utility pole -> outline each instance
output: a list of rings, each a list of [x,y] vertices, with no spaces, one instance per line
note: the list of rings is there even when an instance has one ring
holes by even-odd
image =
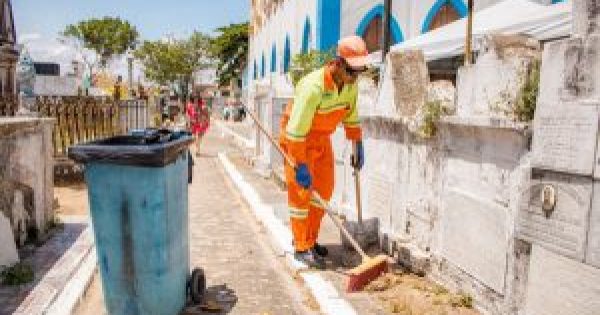
[[[473,4],[474,0],[468,0],[468,11],[467,24],[465,49],[464,62],[465,65],[470,65],[472,61],[472,36],[473,30],[472,32],[473,18]]]
[[[384,0],[384,13],[382,21],[383,26],[382,47],[382,63],[385,64],[386,57],[390,49],[391,39],[391,20],[392,16],[391,14],[392,4],[392,0]]]

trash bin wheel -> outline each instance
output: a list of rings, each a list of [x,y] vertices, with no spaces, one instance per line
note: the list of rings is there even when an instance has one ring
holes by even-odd
[[[199,268],[195,268],[191,275],[190,284],[190,295],[192,300],[195,304],[199,304],[203,302],[203,300],[206,288],[206,280],[205,275],[203,269]]]

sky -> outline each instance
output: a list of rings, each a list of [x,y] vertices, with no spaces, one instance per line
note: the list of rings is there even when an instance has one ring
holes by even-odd
[[[93,17],[116,16],[129,21],[139,30],[141,40],[154,40],[170,36],[182,38],[190,34],[195,30],[211,34],[216,28],[233,23],[245,22],[249,20],[250,10],[250,0],[88,0],[13,0],[12,4],[18,43],[24,45],[29,56],[36,62],[55,62],[60,64],[62,73],[72,67],[72,59],[81,60],[76,50],[58,41],[58,34],[63,31],[66,25]],[[124,75],[128,72],[125,56],[121,56],[109,63],[109,70],[114,73]],[[134,76],[138,77],[141,69],[134,66]]]
[[[177,37],[185,36],[195,30],[210,33],[219,26],[248,21],[250,12],[250,0],[104,0],[12,0],[15,23],[18,39],[25,41],[31,37],[53,37],[64,29],[66,25],[91,17],[118,16],[129,21],[137,27],[143,39],[158,39],[168,34],[173,34]]]

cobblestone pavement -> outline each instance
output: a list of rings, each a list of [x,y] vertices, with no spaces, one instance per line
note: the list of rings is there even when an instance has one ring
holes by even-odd
[[[190,235],[191,266],[204,268],[206,274],[209,294],[209,300],[213,300],[217,292],[229,290],[228,300],[218,304],[223,308],[221,314],[266,315],[319,314],[310,309],[311,303],[302,286],[296,283],[285,269],[283,258],[277,257],[268,245],[268,241],[263,231],[223,172],[217,157],[218,152],[236,150],[219,137],[217,128],[212,128],[205,138],[201,149],[202,153],[199,157],[195,157],[194,177],[189,189]],[[91,285],[92,289],[84,299],[76,314],[102,314],[98,277]],[[183,314],[205,314],[199,307],[187,309]]]

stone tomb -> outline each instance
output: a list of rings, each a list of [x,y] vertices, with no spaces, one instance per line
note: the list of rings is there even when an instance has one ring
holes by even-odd
[[[402,52],[393,52],[388,55],[388,62],[390,69],[391,78],[394,86],[393,92],[397,115],[401,117],[410,117],[415,116],[417,112],[425,103],[429,78],[425,61],[422,51],[404,51]]]

